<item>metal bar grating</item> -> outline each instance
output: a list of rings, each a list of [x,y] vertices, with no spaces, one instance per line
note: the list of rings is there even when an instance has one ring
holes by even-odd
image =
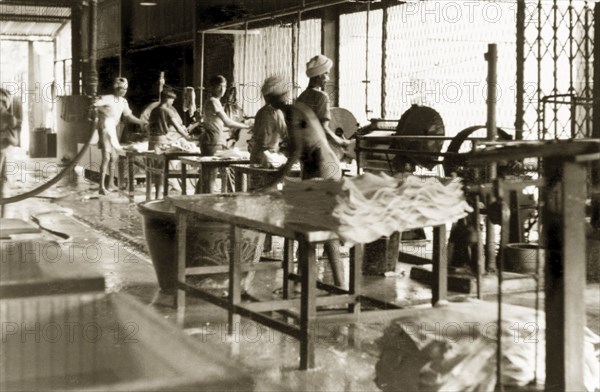
[[[243,111],[247,115],[254,115],[263,105],[261,90],[262,83],[266,77],[276,74],[280,75],[291,84],[293,83],[292,72],[293,52],[294,48],[292,35],[293,29],[293,24],[281,24],[258,29],[259,34],[238,35],[234,36],[234,84],[238,90]],[[310,57],[321,52],[321,25],[320,20],[306,20],[301,22],[300,28],[302,32],[300,36],[298,60],[298,80],[301,87],[307,86],[308,80],[305,75],[305,64]]]
[[[525,34],[524,47],[525,57],[523,66],[525,78],[524,115],[524,139],[558,139],[590,137],[592,128],[593,48],[593,1],[583,0],[534,0],[526,2]]]

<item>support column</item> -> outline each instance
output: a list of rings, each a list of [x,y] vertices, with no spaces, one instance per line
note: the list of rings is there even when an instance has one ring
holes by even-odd
[[[546,343],[546,380],[545,391],[584,391],[584,328],[586,319],[584,295],[586,278],[585,227],[584,228],[586,175],[585,163],[569,162],[562,162],[558,159],[545,159],[544,164],[544,177],[548,184],[543,196],[542,227],[543,227],[542,244],[546,251],[545,281]]]
[[[525,57],[524,53],[525,37],[525,21],[526,7],[525,2],[521,1],[517,1],[516,28],[516,98],[515,129],[515,140],[523,140],[524,112],[524,101],[525,97],[524,84],[524,75]]]
[[[82,6],[81,2],[76,2],[71,8],[71,45],[72,59],[71,80],[72,88],[71,95],[81,95],[81,74],[82,44],[81,40],[82,30]],[[67,91],[66,95],[69,95]]]
[[[329,96],[331,106],[334,107],[338,106],[339,98],[339,26],[337,13],[331,7],[323,9],[322,28],[322,40],[321,44],[322,50],[322,54],[326,56],[332,60],[334,65],[329,73],[330,81],[328,86],[326,86],[326,92]],[[304,64],[299,64],[299,68],[303,70]]]
[[[120,18],[121,33],[120,50],[120,62],[119,66],[120,72],[120,76],[125,77],[129,80],[132,80],[131,69],[131,60],[128,53],[133,34],[132,29],[133,25],[131,21],[133,20],[133,2],[129,1],[121,1]]]
[[[591,196],[592,206],[591,223],[594,228],[600,229],[600,160],[596,160],[591,163],[592,177],[592,183]],[[600,3],[596,2],[594,8],[594,43],[594,59],[600,59],[600,27]],[[594,63],[594,80],[596,81],[593,88],[594,108],[600,108],[600,78],[600,61],[596,60]],[[600,110],[593,110],[593,118],[592,137],[597,139],[600,138]]]
[[[94,96],[97,94],[98,84],[98,75],[96,67],[97,59],[97,0],[88,0],[88,12],[89,16],[88,29],[88,69],[87,78],[85,86],[85,91],[88,96]]]

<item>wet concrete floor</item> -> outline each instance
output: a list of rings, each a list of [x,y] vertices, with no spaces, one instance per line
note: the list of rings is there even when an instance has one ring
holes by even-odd
[[[379,342],[386,327],[394,317],[380,317],[356,324],[320,324],[317,331],[316,368],[309,371],[298,371],[299,347],[297,340],[243,318],[233,335],[226,334],[227,315],[224,310],[200,300],[191,298],[186,312],[185,331],[202,343],[216,347],[254,376],[257,390],[334,391],[374,391],[382,389],[376,382],[381,350]],[[64,183],[49,190],[41,196],[7,206],[5,216],[34,222],[57,235],[68,235],[65,245],[73,248],[79,259],[104,275],[108,292],[123,292],[131,295],[168,320],[175,323],[175,310],[172,306],[172,297],[160,292],[152,264],[146,250],[142,229],[142,222],[136,203],[143,201],[143,184],[137,187],[134,203],[119,192],[104,196],[97,195],[97,184],[80,178],[75,186]],[[413,281],[408,277],[411,265],[398,263],[395,276],[385,277],[364,276],[363,291],[370,295],[402,306],[411,301],[425,307],[432,295],[428,287]],[[260,297],[273,297],[281,287],[281,272],[264,271],[256,274],[249,292]],[[587,287],[586,300],[588,315],[588,326],[597,334],[600,330],[600,307],[598,298],[599,284],[592,284]],[[19,175],[9,178],[9,195],[21,193],[39,184],[45,179],[38,173],[28,177],[38,179],[31,182]],[[535,307],[535,293],[505,295],[506,302],[529,307]],[[326,259],[318,262],[319,277],[325,281],[330,280]],[[31,173],[36,172],[35,160],[24,160]],[[456,301],[464,300],[464,296],[453,293]],[[344,266],[348,274],[347,258]]]

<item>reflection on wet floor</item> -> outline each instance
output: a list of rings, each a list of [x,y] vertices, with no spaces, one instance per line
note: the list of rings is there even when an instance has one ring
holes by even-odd
[[[201,343],[217,347],[238,362],[256,378],[256,390],[349,391],[380,391],[376,383],[376,365],[380,358],[380,350],[377,343],[391,320],[380,317],[353,325],[345,324],[317,323],[316,368],[308,371],[298,371],[299,345],[295,339],[247,320],[243,319],[232,336],[228,336],[226,326],[227,316],[226,311],[197,299],[189,298],[184,329]],[[159,292],[155,272],[146,251],[141,218],[137,206],[119,193],[99,197],[93,186],[86,185],[70,190],[63,188],[56,192],[53,199],[33,199],[7,207],[7,216],[28,220],[30,216],[62,207],[72,212],[72,216],[59,212],[44,215],[45,226],[68,233],[70,240],[62,245],[76,249],[80,262],[85,262],[104,275],[108,292],[125,292],[151,307],[166,319],[175,323],[175,310],[173,306],[173,297]],[[431,299],[431,290],[426,286],[409,279],[411,265],[398,263],[395,274],[389,277],[363,276],[363,290],[367,295],[405,306],[409,300],[425,304]],[[271,298],[277,295],[282,285],[282,271],[260,271],[254,277],[250,291],[252,295],[263,298]],[[318,279],[331,283],[332,278],[326,259],[319,258],[317,267]],[[532,307],[533,293],[507,299]],[[273,251],[264,256],[279,257],[283,246],[274,238]],[[344,257],[343,262],[346,283],[349,272],[348,258]],[[590,318],[597,324],[599,311],[594,309]],[[138,188],[135,202],[142,201]],[[422,243],[413,245],[423,251]],[[598,325],[589,325],[597,333]],[[92,252],[99,250],[99,257]]]

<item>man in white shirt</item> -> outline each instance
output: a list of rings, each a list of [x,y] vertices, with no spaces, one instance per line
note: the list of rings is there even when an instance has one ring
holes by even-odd
[[[102,158],[100,172],[100,184],[99,193],[103,195],[107,194],[111,190],[114,177],[114,162],[118,157],[118,153],[122,148],[119,142],[117,132],[117,127],[122,117],[131,122],[140,125],[146,125],[147,121],[141,120],[132,114],[127,101],[124,97],[127,91],[128,85],[127,79],[122,77],[117,77],[114,83],[114,94],[106,95],[101,96],[94,104],[98,111],[98,146],[102,153]],[[109,177],[108,183],[105,187],[105,176],[108,171]]]

